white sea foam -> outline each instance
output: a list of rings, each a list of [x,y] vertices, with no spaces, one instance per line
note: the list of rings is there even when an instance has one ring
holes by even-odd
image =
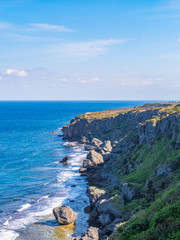
[[[37,202],[32,204],[27,203],[21,206],[21,208],[15,213],[11,219],[11,217],[4,223],[4,227],[0,231],[0,240],[12,240],[17,239],[18,235],[19,234],[14,231],[23,228],[27,225],[37,221],[41,219],[42,217],[47,215],[52,214],[52,209],[63,204],[64,200],[68,198],[68,191],[71,190],[67,186],[63,188],[63,183],[62,185],[60,184],[61,188],[60,192],[62,192],[60,196],[51,197],[48,195],[46,195],[40,198],[36,201]],[[75,172],[82,164],[83,160],[86,156],[86,154],[82,149],[82,148],[77,147],[79,148],[73,148],[73,154],[71,154],[71,158],[69,162],[68,168],[64,171],[60,171],[60,172],[57,177],[57,184],[62,183],[70,179],[72,179],[72,183],[74,183],[74,176],[79,176],[79,172]],[[44,183],[44,185],[50,184],[48,183]],[[44,169],[47,170],[46,166]],[[29,209],[30,207],[30,210],[26,210]]]
[[[45,196],[44,196],[38,199],[37,202],[38,202],[45,199],[49,198],[49,195]]]
[[[50,183],[44,183],[43,185],[45,186],[49,184]]]
[[[67,197],[66,193],[63,197],[54,197],[50,198],[47,196],[42,197],[41,201],[46,200],[46,204],[45,205],[37,203],[36,208],[35,206],[34,211],[30,212],[25,212],[25,213],[22,211],[17,212],[15,216],[13,218],[9,218],[5,225],[0,231],[0,240],[12,240],[16,239],[18,235],[19,234],[14,231],[23,228],[25,228],[26,225],[36,222],[42,218],[44,216],[48,216],[46,215],[52,214],[52,209],[60,205],[62,205],[63,202]]]
[[[8,221],[7,219],[4,223],[5,226],[9,224],[9,220],[12,219],[11,215],[8,219]]]
[[[0,240],[14,240],[20,235],[16,232],[11,230],[1,229],[0,230]]]
[[[21,206],[23,207],[16,211],[20,212],[24,211],[24,210],[29,208],[30,206],[31,208],[31,204],[27,203]]]
[[[56,161],[53,163],[58,164],[59,164],[59,161]]]

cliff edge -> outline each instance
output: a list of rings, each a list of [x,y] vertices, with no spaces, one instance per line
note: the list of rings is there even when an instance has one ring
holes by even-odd
[[[90,228],[84,236],[74,239],[116,239],[133,240],[180,239],[180,182],[179,184],[180,170],[180,103],[153,103],[131,108],[125,108],[92,113],[86,113],[74,118],[69,125],[63,127],[64,140],[77,141],[82,143],[86,143],[86,148],[89,152],[80,171],[81,175],[86,175],[91,186],[88,190],[90,201]]]

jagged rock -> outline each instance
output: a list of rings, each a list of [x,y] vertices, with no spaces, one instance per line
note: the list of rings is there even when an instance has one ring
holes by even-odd
[[[83,148],[87,151],[93,150],[97,147],[91,145],[87,145]]]
[[[95,206],[96,206],[97,210],[100,215],[103,214],[112,214],[115,218],[119,218],[122,217],[123,213],[123,207],[124,201],[120,199],[119,203],[118,204],[118,208],[116,208],[114,202],[112,198],[111,198],[107,200],[105,199],[103,199],[97,202]]]
[[[134,198],[135,194],[135,193],[134,189],[131,189],[128,184],[129,183],[123,183],[121,189],[122,194],[123,192],[123,197],[126,201],[130,201]]]
[[[63,137],[63,134],[59,134],[58,137]]]
[[[87,156],[87,159],[84,160],[83,165],[84,168],[90,168],[98,165],[104,163],[104,161],[102,155],[94,150],[91,150]]]
[[[104,237],[106,234],[109,235],[116,229],[119,227],[122,222],[125,222],[120,218],[116,218],[114,221],[101,230],[99,232],[101,239],[103,235]]]
[[[63,129],[62,129],[64,137],[63,138],[64,140],[75,141],[81,141],[82,136],[84,136],[89,140],[93,139],[94,137],[97,138],[102,135],[103,132],[105,131],[109,131],[112,127],[115,122],[115,118],[111,118],[97,119],[96,118],[94,122],[94,119],[84,119],[77,117],[75,117],[70,123],[69,125],[63,127]]]
[[[93,138],[91,142],[92,145],[96,147],[100,147],[103,143],[102,141],[96,138]]]
[[[99,164],[103,163],[103,159],[102,155],[94,150],[91,150],[87,156],[87,159],[91,160],[93,163],[98,164]]]
[[[103,214],[99,215],[98,219],[101,225],[104,226],[108,225],[109,224],[115,219],[114,215],[110,214]]]
[[[66,145],[70,147],[73,147],[77,145],[77,144],[76,140],[75,142],[66,142]]]
[[[76,237],[72,239],[74,240],[99,240],[99,235],[98,228],[94,227],[90,227],[82,237]]]
[[[82,137],[80,142],[83,143],[87,143],[88,141],[86,137],[87,136],[84,136]]]
[[[101,149],[105,152],[109,152],[108,153],[112,151],[112,148],[111,141],[107,140],[109,141],[105,141],[101,146],[100,144]]]
[[[79,170],[79,171],[81,174],[85,174],[87,172],[87,168],[81,167]]]
[[[92,207],[88,206],[84,208],[84,212],[86,213],[90,213],[91,212],[91,208]]]
[[[157,166],[156,171],[156,175],[159,177],[164,177],[168,175],[171,170],[171,169],[164,164],[163,165],[161,164]]]
[[[96,202],[106,197],[107,197],[107,192],[106,194],[105,190],[102,190],[95,187],[91,187],[88,189],[89,195],[90,204],[93,208],[94,207]]]
[[[67,161],[68,161],[70,157],[68,156],[64,157],[61,161],[58,162],[61,163],[67,163]]]
[[[59,223],[59,224],[63,225],[67,225],[72,223],[75,222],[76,218],[76,214],[70,207],[63,205],[64,206],[54,208],[53,211],[53,213],[56,219]]]
[[[92,220],[96,220],[98,216],[98,212],[95,206],[92,211],[90,213],[90,219]]]

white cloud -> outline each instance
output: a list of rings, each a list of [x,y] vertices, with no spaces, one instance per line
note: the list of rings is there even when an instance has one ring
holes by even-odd
[[[177,42],[180,43],[180,37]]]
[[[98,77],[78,77],[77,79],[76,77],[74,81],[80,84],[93,84],[97,83],[101,81]]]
[[[128,86],[137,87],[144,87],[154,85],[160,85],[164,84],[167,80],[167,78],[163,76],[146,76],[141,75],[137,76],[130,76],[119,79],[118,84],[120,86],[124,87]]]
[[[69,53],[70,54],[78,56],[93,56],[103,52],[108,49],[106,48],[108,47],[115,44],[121,44],[127,41],[127,40],[112,39],[108,39],[106,40],[97,40],[84,42],[70,43],[66,44],[63,49],[64,51]]]
[[[40,23],[36,23],[34,24],[30,24],[31,28],[32,27],[34,28],[29,30],[36,30],[34,31],[39,30],[47,31],[60,32],[73,32],[73,30],[69,29],[62,25],[55,25]]]
[[[20,77],[24,77],[28,76],[28,75],[27,71],[23,70],[13,69],[6,69],[5,72],[2,73],[2,75],[7,76]]]

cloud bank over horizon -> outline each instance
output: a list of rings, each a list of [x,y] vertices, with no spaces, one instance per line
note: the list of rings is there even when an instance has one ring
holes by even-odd
[[[173,0],[158,0],[155,4],[153,0],[143,3],[135,1],[131,3],[118,1],[111,3],[107,0],[103,1],[81,2],[76,3],[71,0],[64,2],[54,1],[53,3],[49,0],[44,4],[40,1],[7,1],[6,4],[0,3],[1,14],[0,19],[0,47],[1,53],[0,58],[1,62],[0,71],[0,100],[21,100],[25,99],[56,100],[80,99],[97,100],[139,99],[156,100],[167,99],[178,100],[180,87],[180,70],[179,66],[180,54],[180,31],[178,31],[180,22],[179,1]],[[8,18],[5,16],[8,10]]]

